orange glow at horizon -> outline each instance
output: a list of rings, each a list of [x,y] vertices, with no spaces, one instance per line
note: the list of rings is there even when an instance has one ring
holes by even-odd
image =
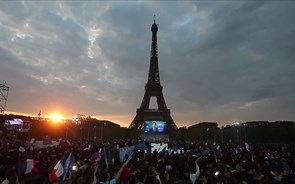
[[[54,121],[52,122],[59,122],[64,118],[58,113],[55,113],[49,117]]]
[[[95,118],[99,120],[107,120],[119,125],[122,127],[129,127],[131,121],[134,117],[134,114],[130,115],[117,115],[111,114],[113,115],[91,115],[92,118]],[[52,120],[52,122],[57,123],[62,121],[66,119],[71,119],[74,117],[76,117],[76,115],[71,114],[64,111],[64,109],[62,110],[58,109],[57,111],[55,107],[55,111],[54,111],[50,109],[48,111],[52,113],[44,113],[44,111],[42,111],[41,118],[48,118]],[[15,114],[27,116],[38,117],[37,114],[30,113],[28,112],[24,113],[11,111],[6,111],[5,114]]]

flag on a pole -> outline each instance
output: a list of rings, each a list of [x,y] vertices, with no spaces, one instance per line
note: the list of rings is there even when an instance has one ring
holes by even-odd
[[[141,143],[132,146],[119,148],[119,150],[120,162],[124,162],[126,159],[136,151],[149,151],[149,149],[146,145],[144,141],[139,142]]]
[[[90,156],[90,160],[93,164],[94,165],[98,165],[98,163],[101,159],[101,147],[97,152],[93,153],[91,157]]]
[[[65,178],[66,180],[68,174],[70,170],[74,164],[75,163],[75,159],[72,152],[71,152],[67,158],[64,166],[64,170],[63,181],[65,181]]]
[[[37,172],[38,171],[37,166],[37,165],[39,162],[39,161],[31,159],[27,159],[26,162],[26,169],[24,174],[27,174],[33,171],[33,172]]]
[[[138,149],[136,151],[140,150],[141,151],[149,151],[149,149],[146,145],[144,141],[139,142],[141,143],[135,145],[135,149]]]
[[[119,152],[120,162],[124,162],[129,156],[133,154],[136,147],[134,146],[128,146],[130,147],[125,147],[119,148]]]
[[[37,166],[37,165],[39,161],[31,159],[19,158],[18,163],[18,176],[22,176],[29,173],[33,171],[33,172],[37,172],[38,171]]]
[[[50,182],[52,182],[56,180],[62,175],[64,174],[64,169],[62,165],[60,160],[59,160],[49,175],[49,177],[48,177]]]
[[[106,150],[105,146],[104,148],[103,146],[103,152],[104,158],[103,156],[106,166],[107,170],[109,168],[108,163],[108,156]]]

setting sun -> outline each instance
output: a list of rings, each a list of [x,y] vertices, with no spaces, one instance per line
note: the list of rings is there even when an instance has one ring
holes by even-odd
[[[60,114],[56,113],[52,115],[51,118],[54,122],[58,122],[62,120],[62,116]]]

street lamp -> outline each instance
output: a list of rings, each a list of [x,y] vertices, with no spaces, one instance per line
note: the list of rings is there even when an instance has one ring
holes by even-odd
[[[87,139],[89,142],[90,138],[90,122],[88,122],[88,128]]]
[[[103,127],[107,124],[105,123],[104,122],[102,126],[101,124],[101,140],[103,140]]]
[[[207,144],[209,140],[209,128],[207,128],[206,130],[206,134]]]
[[[66,141],[68,138],[68,125],[66,123],[65,127],[66,125]]]
[[[96,130],[96,125],[94,126],[95,132],[94,139],[96,140],[97,131]]]
[[[246,143],[247,141],[247,124],[244,124],[244,137]]]
[[[82,132],[82,125],[81,123],[80,132],[80,138],[82,142],[82,135],[83,137]]]
[[[224,126],[222,126],[221,129],[221,142],[223,145],[224,141],[224,135],[223,134]]]
[[[237,135],[237,142],[241,141],[240,140],[239,136],[239,132],[240,122],[236,121],[234,122],[233,123],[233,124],[235,127]]]

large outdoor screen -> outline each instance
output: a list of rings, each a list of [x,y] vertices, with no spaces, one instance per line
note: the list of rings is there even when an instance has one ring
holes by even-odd
[[[30,122],[26,122],[21,119],[14,119],[10,120],[6,120],[4,126],[4,127],[6,130],[15,131],[24,132],[28,132],[30,128]]]
[[[162,134],[167,133],[167,125],[165,121],[151,120],[153,121],[145,121],[144,132],[144,133],[157,134]]]

